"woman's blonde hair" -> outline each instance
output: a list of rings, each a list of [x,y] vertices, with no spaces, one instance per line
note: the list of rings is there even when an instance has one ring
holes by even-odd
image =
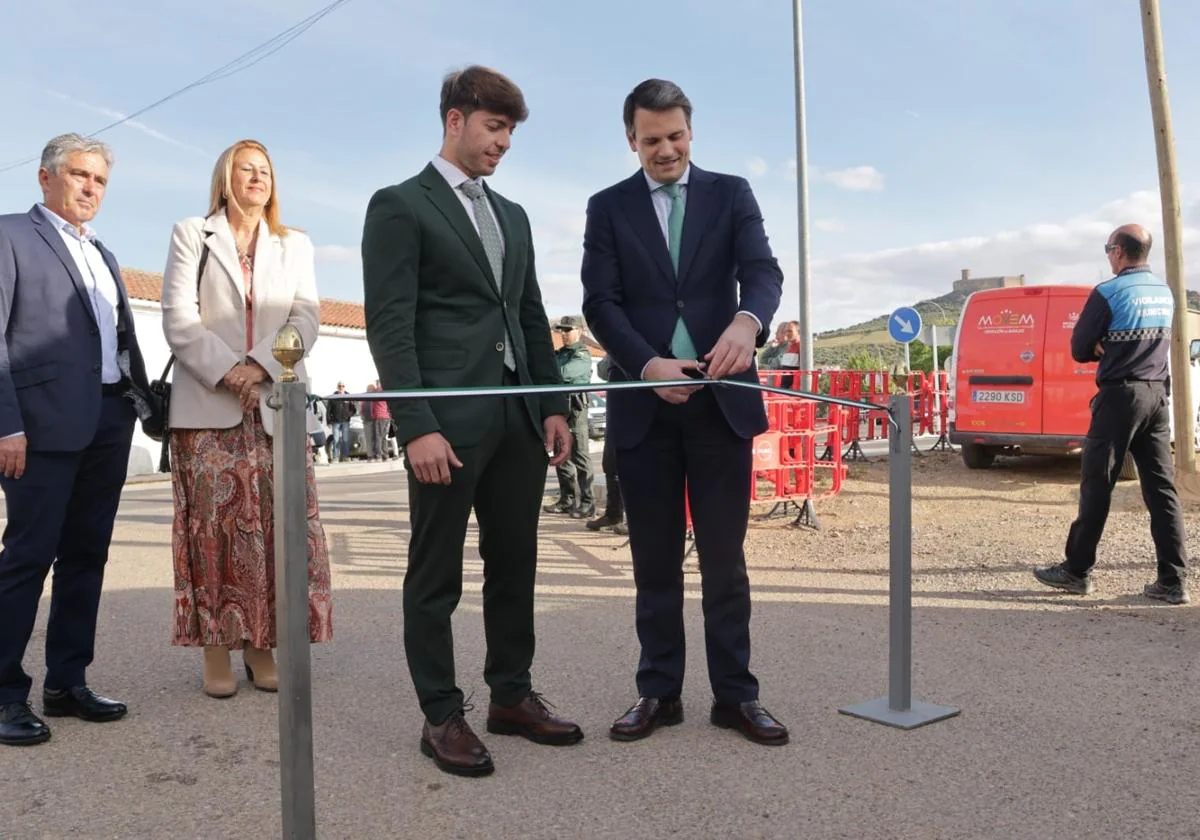
[[[260,152],[266,157],[271,171],[271,182],[270,195],[263,216],[271,233],[280,236],[285,235],[289,229],[281,223],[274,166],[268,151],[260,142],[250,139],[243,139],[233,144],[222,153],[215,164],[212,176],[210,194],[210,204],[207,216],[211,217],[232,202],[236,207],[236,200],[232,194],[232,175],[234,158],[239,151],[249,148]]]

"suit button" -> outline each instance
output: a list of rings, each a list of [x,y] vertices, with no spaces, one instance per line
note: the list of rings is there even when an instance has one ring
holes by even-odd
[[[682,300],[678,300],[677,302],[676,300],[676,306],[677,310],[683,310],[684,308],[684,303]]]
[[[495,345],[495,349],[499,352],[503,352],[504,350],[504,344],[503,342],[499,342]]]
[[[93,366],[93,372],[97,372],[97,373],[101,371],[101,364],[97,364]]]
[[[97,335],[100,333],[99,332],[98,328],[94,327],[90,329],[90,331],[92,335]]]

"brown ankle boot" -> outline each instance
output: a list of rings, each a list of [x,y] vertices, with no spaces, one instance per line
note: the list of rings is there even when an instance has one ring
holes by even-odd
[[[204,653],[203,692],[212,698],[228,698],[237,693],[237,683],[231,668],[229,652],[227,646],[205,646]]]
[[[250,646],[246,646],[243,652],[244,662],[247,676],[259,691],[278,692],[278,677],[276,664],[269,649],[261,649]]]

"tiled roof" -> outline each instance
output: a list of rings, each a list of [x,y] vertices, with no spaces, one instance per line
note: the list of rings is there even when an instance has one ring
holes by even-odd
[[[365,315],[361,304],[329,299],[321,299],[321,324],[325,326],[358,329],[365,329]],[[130,299],[157,302],[161,302],[162,286],[163,279],[162,274],[134,269],[122,268],[121,273]]]

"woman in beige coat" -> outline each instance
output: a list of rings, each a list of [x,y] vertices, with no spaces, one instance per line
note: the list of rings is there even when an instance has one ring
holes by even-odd
[[[274,169],[264,146],[245,139],[225,150],[214,167],[208,215],[182,221],[174,227],[162,294],[163,332],[176,359],[170,405],[170,447],[175,509],[173,531],[175,602],[172,642],[176,645],[204,647],[204,692],[214,697],[229,697],[238,690],[228,651],[241,648],[248,678],[261,690],[277,691],[276,666],[270,649],[276,645],[274,573],[272,411],[264,404],[273,380],[282,372],[270,350],[276,332],[286,323],[298,328],[308,353],[317,339],[319,316],[311,240],[280,223]],[[312,459],[308,463],[309,628],[312,642],[328,641],[332,634],[328,551],[318,512]],[[302,362],[295,367],[300,380],[307,381]]]

